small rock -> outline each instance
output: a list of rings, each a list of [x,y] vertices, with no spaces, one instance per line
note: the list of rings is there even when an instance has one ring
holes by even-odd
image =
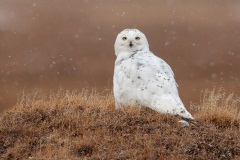
[[[184,120],[179,120],[181,121],[177,121],[182,124],[182,127],[189,127],[189,123],[188,122]]]

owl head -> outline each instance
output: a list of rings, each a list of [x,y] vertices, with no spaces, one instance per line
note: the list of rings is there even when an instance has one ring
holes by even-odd
[[[145,36],[142,32],[137,29],[126,29],[124,30],[118,34],[118,35],[115,42],[115,52],[116,56],[122,52],[126,52],[130,54],[132,54],[136,51],[143,50],[149,50],[149,45],[147,40]]]

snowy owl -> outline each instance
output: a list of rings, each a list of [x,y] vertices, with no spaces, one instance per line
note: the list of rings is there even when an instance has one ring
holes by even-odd
[[[144,34],[140,31],[136,29],[126,29],[121,32],[118,35],[115,42],[115,53],[117,57],[115,62],[114,75],[113,80],[114,86],[113,91],[114,89],[115,104],[117,108],[124,106],[135,106],[148,107],[158,112],[166,114],[178,115],[190,119],[194,119],[190,113],[186,109],[180,98],[178,93],[177,84],[174,78],[174,74],[170,67],[165,61],[158,57],[153,54],[149,49],[149,45],[147,40]]]

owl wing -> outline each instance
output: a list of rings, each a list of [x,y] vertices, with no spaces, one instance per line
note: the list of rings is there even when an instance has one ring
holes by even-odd
[[[152,109],[162,113],[166,113],[183,116],[183,117],[193,119],[191,115],[186,109],[180,98],[178,93],[177,84],[174,78],[174,74],[170,66],[163,60],[153,54],[150,54],[139,60],[139,62],[144,64],[142,68],[139,69],[139,74],[142,78],[144,82],[145,91],[142,95],[143,99],[147,100],[148,102],[148,107],[152,108]]]
[[[139,74],[139,77],[141,77],[146,85],[148,85],[148,88],[152,91],[156,91],[161,93],[158,94],[162,94],[171,92],[171,94],[173,94],[178,95],[177,84],[174,78],[174,74],[170,66],[163,60],[151,53],[152,54],[147,54],[140,58],[138,66],[139,66],[138,70]]]

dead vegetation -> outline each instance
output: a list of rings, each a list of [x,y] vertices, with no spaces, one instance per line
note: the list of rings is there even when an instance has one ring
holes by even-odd
[[[221,89],[217,90],[214,89],[213,91],[205,90],[203,93],[203,97],[201,103],[196,107],[197,113],[195,117],[202,120],[206,122],[212,123],[216,126],[220,128],[228,128],[239,129],[240,125],[240,97],[237,97],[232,93],[228,95]]]
[[[48,98],[37,92],[29,94],[23,93],[18,102],[13,108],[5,112],[1,118],[0,129],[0,151],[1,159],[232,159],[240,157],[240,131],[239,127],[240,121],[239,109],[240,105],[239,97],[236,97],[232,94],[226,95],[222,90],[205,91],[201,103],[191,107],[194,109],[197,122],[192,122],[189,128],[184,128],[176,122],[181,119],[180,117],[164,115],[159,114],[149,109],[125,108],[116,111],[114,107],[114,102],[112,94],[102,94],[96,92],[90,93],[86,91],[79,92],[73,91],[74,92],[59,90],[59,93],[53,93]]]

